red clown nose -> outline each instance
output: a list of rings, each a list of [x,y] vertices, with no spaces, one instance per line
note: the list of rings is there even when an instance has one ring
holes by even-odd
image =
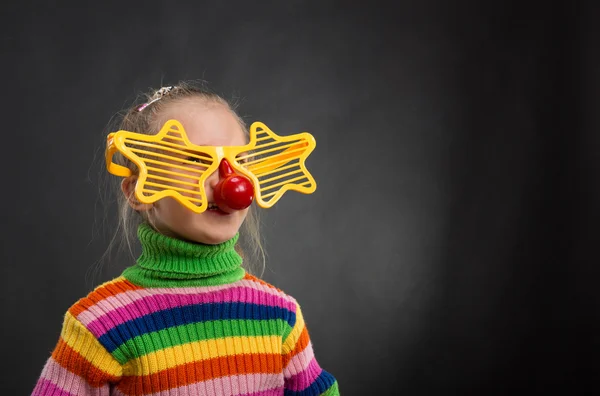
[[[235,173],[226,159],[222,159],[219,168],[219,174],[221,179],[214,189],[214,201],[223,212],[231,213],[237,210],[242,210],[250,206],[254,197],[254,189],[252,184],[249,179],[241,175]]]

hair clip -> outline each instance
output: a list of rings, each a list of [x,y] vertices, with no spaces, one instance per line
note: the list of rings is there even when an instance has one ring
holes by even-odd
[[[161,88],[154,94],[155,98],[150,101],[139,106],[136,110],[140,112],[153,103],[159,100],[164,96],[171,92],[175,87],[176,86],[166,86],[168,87],[163,87]]]

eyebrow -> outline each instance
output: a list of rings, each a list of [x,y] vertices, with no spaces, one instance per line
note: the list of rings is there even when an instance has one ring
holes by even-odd
[[[183,150],[181,150],[187,154],[197,157],[201,158],[212,159],[212,156],[208,153],[199,152],[195,150],[193,150],[187,148]]]

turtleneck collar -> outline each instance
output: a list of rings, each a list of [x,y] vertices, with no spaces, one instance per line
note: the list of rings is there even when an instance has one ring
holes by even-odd
[[[123,276],[133,283],[145,287],[171,287],[210,286],[231,283],[243,278],[245,271],[241,266],[242,258],[234,249],[240,234],[235,235],[232,239],[217,245],[210,245],[188,242],[160,234],[147,224],[141,224],[138,229],[138,236],[141,243],[142,253],[134,266],[128,268],[123,272]]]

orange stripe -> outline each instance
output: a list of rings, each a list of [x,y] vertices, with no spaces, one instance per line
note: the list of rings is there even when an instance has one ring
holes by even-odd
[[[142,287],[135,285],[124,278],[122,281],[108,283],[99,287],[86,297],[81,299],[68,310],[75,318],[82,312],[86,310],[90,307],[107,298],[126,291],[142,289]]]
[[[299,337],[293,350],[284,355],[282,361],[283,367],[286,367],[289,361],[296,355],[304,350],[308,345],[310,340],[307,328],[304,327]]]
[[[52,358],[65,369],[83,378],[93,387],[99,387],[103,385],[107,382],[115,382],[120,378],[118,378],[107,373],[92,364],[76,351],[66,344],[61,337],[56,347],[52,354]]]
[[[282,372],[281,356],[277,354],[242,354],[238,355],[232,355],[189,363],[181,365],[146,376],[123,376],[117,387],[122,392],[127,395],[135,394],[136,390],[143,389],[147,393],[162,391],[220,377],[238,375],[260,373],[268,373],[273,374]]]

